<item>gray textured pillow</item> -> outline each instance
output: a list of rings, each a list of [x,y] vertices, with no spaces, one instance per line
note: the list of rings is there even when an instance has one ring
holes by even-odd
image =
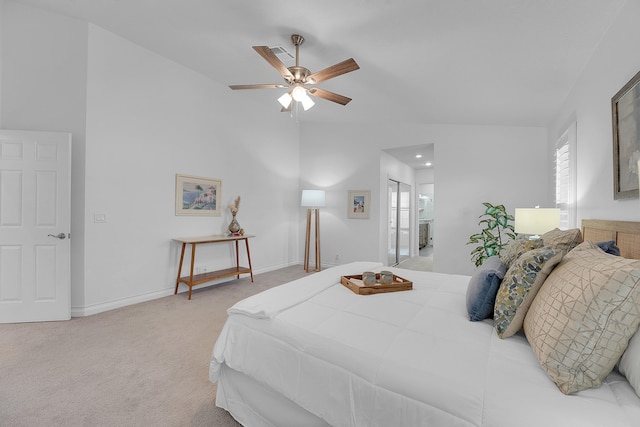
[[[539,248],[543,246],[543,241],[540,239],[529,239],[525,237],[519,237],[516,239],[511,241],[507,246],[502,254],[500,254],[500,258],[503,263],[506,267],[508,269],[515,260],[524,253],[529,251],[535,249]]]
[[[570,251],[552,272],[534,300],[525,318],[524,325],[525,333],[542,367],[563,393],[567,394],[590,388],[599,387],[604,379],[612,370],[622,355],[640,323],[640,260],[632,260],[605,254],[594,243],[586,241]]]
[[[561,230],[557,228],[548,232],[541,236],[544,246],[553,246],[566,252],[568,252],[578,245],[582,240],[582,235],[580,230],[576,228],[577,229]]]

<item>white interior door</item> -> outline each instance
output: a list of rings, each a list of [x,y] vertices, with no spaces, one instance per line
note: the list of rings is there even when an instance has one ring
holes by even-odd
[[[70,320],[70,178],[71,134],[65,133],[0,130],[0,323],[63,320]]]

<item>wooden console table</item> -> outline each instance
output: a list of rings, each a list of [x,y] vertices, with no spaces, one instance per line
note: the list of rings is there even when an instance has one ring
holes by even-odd
[[[180,259],[174,294],[177,294],[179,284],[183,283],[189,286],[188,300],[191,299],[193,286],[209,281],[227,277],[235,276],[239,278],[241,274],[250,274],[252,283],[253,278],[248,239],[254,237],[253,235],[229,236],[225,235],[214,235],[210,236],[185,238],[173,238],[173,240],[182,244]],[[236,262],[235,267],[198,274],[194,275],[194,264],[197,244],[206,244],[221,243],[223,242],[235,242],[235,250]],[[186,244],[191,244],[191,261],[189,276],[180,277],[182,270]],[[239,241],[245,240],[248,264],[248,267],[241,267],[239,263]]]

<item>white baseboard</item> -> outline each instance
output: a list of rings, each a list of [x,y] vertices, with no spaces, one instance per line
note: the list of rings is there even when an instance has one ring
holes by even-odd
[[[71,317],[84,317],[119,308],[168,296],[173,294],[174,288],[157,291],[121,299],[82,307],[71,307]]]
[[[71,317],[84,317],[119,308],[161,298],[168,296],[173,295],[175,287],[171,286],[170,288],[138,295],[117,300],[80,307],[71,307]],[[298,264],[294,263],[287,263],[271,266],[252,271],[254,275],[292,266]],[[218,285],[235,279],[233,278],[229,278],[213,281],[208,284],[199,285],[196,289],[201,289],[210,286]],[[178,293],[187,293],[189,289],[184,286],[180,286]]]

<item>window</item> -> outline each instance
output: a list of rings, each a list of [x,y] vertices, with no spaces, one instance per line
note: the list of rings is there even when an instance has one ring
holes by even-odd
[[[554,160],[555,200],[556,207],[560,209],[560,229],[567,229],[576,228],[576,131],[576,123],[574,122],[564,133],[558,140],[555,147]]]

